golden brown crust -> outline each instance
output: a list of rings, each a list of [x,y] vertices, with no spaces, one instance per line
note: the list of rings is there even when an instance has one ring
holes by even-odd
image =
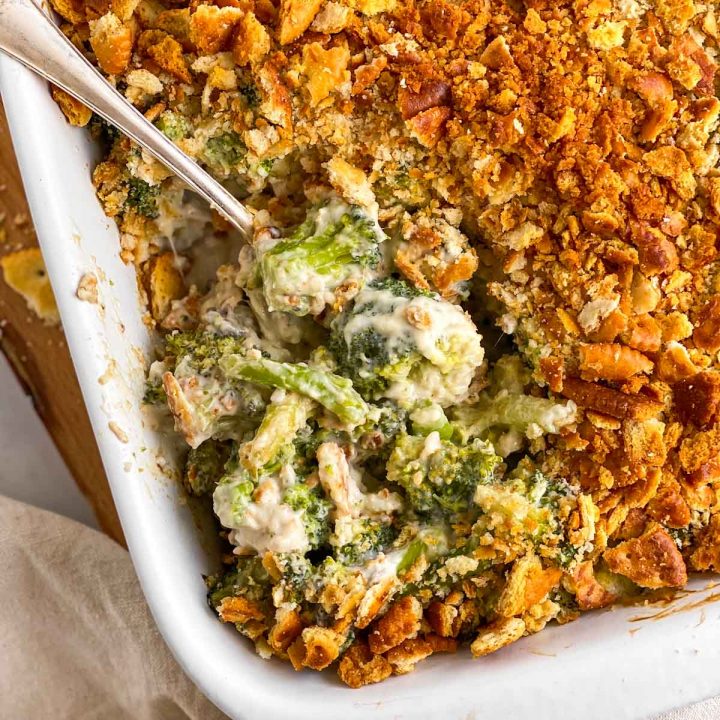
[[[233,60],[240,66],[259,63],[271,50],[271,38],[264,26],[253,13],[247,11],[236,25],[235,35],[232,45]]]
[[[392,668],[395,675],[406,674],[414,670],[416,664],[422,660],[430,656],[433,652],[433,647],[430,642],[422,638],[406,640],[389,650],[385,656]]]
[[[711,519],[707,527],[701,532],[697,547],[690,557],[690,566],[692,570],[699,571],[720,571],[720,515],[714,515]]]
[[[673,387],[673,395],[677,414],[680,421],[684,423],[691,423],[700,428],[704,428],[715,421],[720,399],[720,373],[713,371],[699,373],[689,378],[677,382]]]
[[[592,409],[615,418],[622,419],[628,418],[643,421],[657,416],[663,408],[663,404],[643,396],[632,395],[595,383],[591,383],[575,378],[566,378],[561,392],[563,396],[576,402],[578,406]]]
[[[280,654],[285,653],[289,647],[298,637],[302,633],[304,626],[301,617],[295,609],[287,611],[278,611],[275,623],[270,630],[268,634],[268,643],[273,650]]]
[[[665,529],[657,524],[648,528],[644,534],[637,538],[625,541],[605,551],[603,557],[612,571],[629,578],[639,586],[648,588],[679,587],[687,583],[687,572],[684,560],[675,543]]]
[[[287,650],[288,655],[295,669],[300,670],[305,667],[315,670],[323,670],[335,661],[340,653],[340,649],[345,639],[342,635],[329,628],[325,628],[318,626],[312,626],[304,629],[299,637],[294,640]]]
[[[123,23],[114,13],[110,12],[91,23],[89,40],[98,62],[103,71],[111,75],[122,73],[127,69],[132,55],[134,42],[134,34],[133,27],[128,23]]]
[[[171,308],[173,300],[179,299],[185,295],[185,285],[182,275],[176,266],[176,258],[174,253],[168,252],[152,257],[144,269],[143,275],[145,287],[149,300],[149,309],[154,320],[159,323],[163,321]]]
[[[373,653],[381,654],[398,645],[405,640],[415,637],[420,628],[420,621],[422,617],[422,607],[419,601],[413,596],[406,596],[391,605],[385,615],[376,622],[368,637],[369,648]]]
[[[344,654],[338,666],[338,675],[345,684],[352,688],[358,688],[368,684],[380,682],[392,675],[392,666],[386,658],[381,655],[373,654],[365,642],[357,639]]]
[[[235,623],[245,623],[251,620],[265,620],[265,614],[261,607],[249,599],[240,596],[234,597],[230,596],[222,599],[218,607],[218,613],[222,622]]]
[[[615,381],[625,380],[639,373],[647,373],[653,370],[653,362],[640,352],[629,347],[615,343],[595,343],[579,347],[579,366],[583,380],[593,381],[601,379]]]
[[[236,27],[245,15],[243,10],[231,6],[223,7],[202,4],[198,6],[190,16],[189,25],[189,39],[200,54],[213,54],[228,49]]]
[[[611,592],[598,582],[595,577],[593,565],[593,561],[586,561],[579,564],[574,571],[573,578],[576,599],[581,610],[587,610],[601,608],[610,605],[618,599],[617,595]]]
[[[169,34],[159,30],[147,30],[141,34],[138,40],[138,48],[140,52],[148,56],[160,68],[172,76],[183,82],[191,82],[192,78],[187,65],[182,46],[176,39]]]
[[[471,644],[470,648],[473,656],[480,657],[494,652],[518,640],[525,634],[526,626],[524,620],[517,618],[506,618],[498,621],[480,631],[477,637]]]
[[[296,40],[308,29],[318,12],[324,1],[325,0],[281,0],[280,9],[280,17],[279,40],[281,45],[286,45]]]
[[[92,117],[92,111],[82,103],[58,87],[51,85],[50,88],[52,98],[58,105],[70,124],[79,127],[83,127],[87,125]]]
[[[515,562],[508,578],[507,583],[498,601],[496,610],[499,615],[506,618],[520,615],[534,605],[542,601],[559,582],[563,572],[557,567],[544,569],[538,557],[531,553]]]

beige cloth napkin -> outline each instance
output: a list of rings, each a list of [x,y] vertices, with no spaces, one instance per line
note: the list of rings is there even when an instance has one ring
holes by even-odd
[[[65,518],[0,496],[0,718],[10,720],[185,720],[219,720],[227,717],[201,695],[174,660],[158,632],[147,608],[127,552],[101,533]]]
[[[154,625],[134,573],[128,553],[104,535],[71,520],[0,496],[0,720],[169,720],[219,720],[226,717],[201,695],[175,662]],[[664,715],[654,720],[717,720],[720,716],[720,700],[714,700]]]

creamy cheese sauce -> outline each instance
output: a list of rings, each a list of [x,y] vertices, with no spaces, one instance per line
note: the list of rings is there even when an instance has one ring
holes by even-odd
[[[388,340],[388,352],[402,355],[410,346],[434,366],[427,368],[421,383],[395,382],[386,393],[388,397],[410,403],[420,399],[430,399],[444,406],[459,401],[467,391],[476,369],[484,361],[482,339],[470,317],[461,308],[450,303],[429,297],[421,296],[408,300],[397,296],[389,289],[365,287],[356,299],[356,307],[361,309],[364,304],[371,304],[377,310],[376,314],[357,312],[347,321],[343,331],[346,344],[350,345],[354,336],[368,330],[373,330]]]
[[[263,480],[254,493],[255,500],[246,506],[239,522],[232,506],[233,488],[231,484],[221,484],[217,486],[213,496],[214,511],[223,525],[232,531],[229,536],[230,542],[236,546],[236,552],[244,554],[249,550],[261,554],[267,551],[280,552],[306,552],[310,548],[302,519],[302,513],[281,502],[282,496],[281,481],[277,478],[272,477]]]

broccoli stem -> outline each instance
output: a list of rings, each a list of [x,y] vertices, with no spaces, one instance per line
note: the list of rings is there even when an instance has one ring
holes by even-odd
[[[304,273],[309,268],[323,275],[344,274],[346,266],[359,261],[363,247],[359,245],[357,237],[352,234],[351,229],[357,234],[359,230],[352,228],[352,217],[348,213],[318,234],[307,237],[305,233],[306,228],[301,225],[301,231],[276,245],[263,256],[261,264],[265,273],[269,274],[280,268],[287,273],[291,273],[295,269]]]
[[[279,453],[283,446],[293,441],[298,432],[305,424],[313,409],[314,402],[309,398],[293,393],[288,393],[281,401],[272,403],[267,407],[265,415],[254,437],[243,448],[243,462],[250,470],[258,470],[272,461]]]
[[[277,362],[267,359],[250,360],[236,353],[219,358],[219,366],[223,373],[229,378],[282,389],[309,397],[338,416],[340,420],[352,426],[357,426],[365,420],[369,408],[354,389],[350,380],[326,371],[310,367],[303,363],[294,364]]]
[[[554,411],[558,405],[555,400],[524,395],[502,393],[492,398],[483,398],[476,406],[461,407],[456,410],[453,418],[461,423],[460,431],[464,439],[480,436],[492,427],[503,427],[508,426],[526,432],[530,425],[537,424],[545,433],[557,432],[555,425],[556,417]]]

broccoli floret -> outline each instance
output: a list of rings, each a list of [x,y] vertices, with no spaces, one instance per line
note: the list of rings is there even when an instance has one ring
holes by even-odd
[[[425,437],[403,435],[398,440],[387,464],[387,479],[402,486],[413,509],[420,514],[453,517],[472,509],[473,497],[478,485],[491,482],[500,459],[494,452],[490,444],[478,439],[464,446],[442,439],[436,431]]]
[[[201,159],[212,171],[223,176],[229,176],[235,169],[238,164],[246,155],[246,149],[241,137],[236,132],[230,131],[208,139],[202,152]]]
[[[302,482],[297,482],[286,489],[282,500],[293,509],[302,513],[305,530],[311,549],[319,547],[327,543],[330,532],[330,526],[329,515],[332,505],[323,495],[322,490],[318,485],[313,488]]]
[[[370,278],[374,277],[381,262],[380,244],[386,237],[378,225],[361,209],[338,200],[332,201],[310,210],[304,222],[285,238],[278,240],[269,240],[265,248],[262,243],[257,247],[264,294],[270,311],[285,311],[299,316],[320,314],[327,304],[333,305],[336,291],[342,289],[345,300],[350,287],[359,288]]]
[[[348,439],[351,443],[356,443],[364,456],[367,452],[372,457],[382,457],[387,458],[396,437],[407,429],[408,414],[406,410],[389,401],[382,401],[377,404],[370,405],[366,421],[360,426],[356,428]]]
[[[191,449],[186,460],[183,478],[186,489],[193,495],[200,496],[210,493],[214,488],[223,473],[225,465],[230,456],[231,449],[229,444],[213,440],[207,440],[195,449]]]
[[[389,547],[397,536],[397,532],[391,524],[384,523],[367,518],[359,518],[352,521],[352,539],[337,549],[335,555],[338,561],[347,565],[362,565]]]
[[[208,333],[176,333],[166,337],[166,368],[172,368],[172,372],[166,370],[163,376],[163,384],[167,397],[169,407],[175,419],[176,430],[182,432],[190,447],[197,447],[205,440],[212,437],[219,439],[239,436],[259,423],[266,404],[267,391],[254,384],[226,377],[216,365],[223,353],[246,352],[247,342],[241,338],[219,336]]]
[[[260,92],[254,83],[247,83],[239,86],[238,90],[245,100],[249,108],[253,109],[259,106],[262,98]]]
[[[304,427],[311,409],[308,399],[289,393],[283,397],[272,402],[255,436],[240,446],[226,466],[227,474],[220,481],[213,495],[215,512],[224,526],[240,532],[242,543],[259,551],[266,545],[269,549],[274,534],[281,534],[277,527],[284,526],[289,538],[277,540],[279,548],[286,540],[291,543],[289,551],[305,551],[315,549],[326,543],[330,533],[329,515],[332,505],[325,497],[322,487],[315,483],[308,483],[303,479],[308,472],[303,459],[296,457],[293,441],[298,429]],[[302,526],[298,528],[298,515]],[[231,543],[237,538],[231,535]],[[268,537],[262,538],[264,532]]]
[[[366,399],[390,398],[408,406],[423,400],[430,400],[444,407],[454,404],[464,399],[477,369],[483,361],[482,339],[469,316],[460,308],[433,294],[418,290],[401,280],[387,278],[370,282],[359,292],[351,308],[343,312],[333,323],[329,347],[336,358],[339,371],[352,379],[355,386]]]
[[[139,178],[131,177],[128,182],[128,192],[126,205],[136,210],[141,215],[147,218],[152,219],[158,217],[159,213],[157,204],[157,200],[160,190],[160,185],[152,186]]]
[[[262,357],[259,352],[248,346],[247,339],[230,336],[220,336],[209,333],[193,333],[177,333],[167,337],[166,348],[167,354],[176,358],[175,376],[180,368],[204,375],[223,383],[237,394],[241,388],[247,394],[253,387],[280,388],[312,399],[332,412],[348,425],[355,426],[363,422],[367,414],[367,405],[355,391],[350,380],[325,370],[302,363],[282,363]],[[221,404],[222,393],[208,393],[196,383],[190,389],[209,401],[213,410],[219,413],[222,408],[234,407],[237,413],[237,402]]]
[[[231,529],[229,541],[245,550],[260,553],[267,551],[302,554],[326,544],[330,533],[329,515],[332,504],[324,497],[321,486],[313,487],[296,478],[290,461],[276,468],[266,468],[258,475],[251,474],[238,462],[232,463],[233,469],[219,481],[213,493],[213,504],[215,513],[223,526]],[[293,479],[292,485],[283,487],[289,479]]]
[[[162,405],[166,403],[167,399],[162,383],[148,380],[145,386],[145,391],[143,397],[143,402],[150,405]]]
[[[259,479],[246,470],[240,463],[238,459],[237,448],[227,464],[226,474],[221,477],[213,492],[213,501],[214,511],[223,526],[234,529],[243,526],[246,510],[252,501],[253,493],[258,484]]]
[[[216,367],[221,357],[234,354],[246,354],[252,347],[245,336],[219,335],[203,331],[196,331],[192,332],[173,332],[165,337],[165,353],[167,357],[174,361],[176,366],[183,362],[202,374],[212,372]]]
[[[89,130],[93,139],[101,144],[102,148],[107,152],[112,148],[116,139],[121,136],[117,128],[106,121],[94,112],[88,125]]]
[[[253,438],[243,446],[242,453],[243,462],[248,469],[257,470],[262,467],[275,462],[285,446],[296,441],[298,433],[304,428],[313,410],[313,402],[309,398],[293,393],[286,393],[282,398],[272,400],[266,409],[264,417]],[[293,455],[297,453],[294,449]]]
[[[414,409],[409,415],[413,435],[421,435],[426,436],[433,432],[437,432],[442,440],[450,440],[455,430],[448,420],[442,408],[438,404],[426,402]]]
[[[190,134],[192,127],[188,119],[183,114],[167,110],[162,113],[155,122],[156,126],[171,140],[175,142],[186,137]]]
[[[206,579],[208,590],[208,603],[213,610],[217,609],[225,597],[242,596],[254,601],[265,601],[269,599],[270,591],[272,586],[270,578],[259,556],[238,558],[234,568],[220,575],[210,576]]]

